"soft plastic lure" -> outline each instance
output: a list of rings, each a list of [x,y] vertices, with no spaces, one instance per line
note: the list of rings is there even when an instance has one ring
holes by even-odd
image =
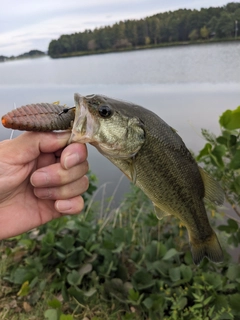
[[[44,132],[58,130],[66,130],[72,128],[72,123],[75,117],[75,107],[69,108],[58,104],[40,103],[23,106],[13,110],[3,116],[1,120],[4,127],[14,129],[26,131],[40,131]]]

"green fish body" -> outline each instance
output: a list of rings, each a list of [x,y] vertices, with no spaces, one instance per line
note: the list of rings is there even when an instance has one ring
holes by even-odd
[[[76,113],[70,142],[91,143],[107,158],[115,165],[152,200],[156,213],[159,219],[167,215],[174,215],[185,225],[188,231],[193,260],[197,265],[205,256],[215,262],[221,262],[223,258],[222,250],[215,233],[210,225],[204,204],[204,198],[219,204],[223,204],[224,196],[219,184],[199,167],[177,132],[154,113],[140,106],[99,95],[82,96],[75,93]]]

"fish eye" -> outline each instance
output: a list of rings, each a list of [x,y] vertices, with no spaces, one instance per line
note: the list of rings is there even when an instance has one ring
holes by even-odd
[[[98,111],[100,116],[104,118],[107,118],[111,116],[113,112],[112,111],[110,107],[106,105],[101,105],[100,107],[99,105]]]

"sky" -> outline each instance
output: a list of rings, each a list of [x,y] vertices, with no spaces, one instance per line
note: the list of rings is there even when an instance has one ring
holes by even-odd
[[[36,49],[46,52],[49,44],[51,40],[57,39],[63,34],[69,34],[108,25],[112,25],[121,20],[134,19],[138,19],[162,12],[180,9],[196,9],[222,6],[232,1],[216,0],[0,0],[0,55],[9,56],[15,56],[31,50]]]

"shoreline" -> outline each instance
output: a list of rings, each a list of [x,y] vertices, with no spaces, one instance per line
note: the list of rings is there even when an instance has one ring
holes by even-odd
[[[133,51],[149,49],[165,48],[172,47],[186,46],[199,45],[213,44],[226,42],[236,42],[240,41],[240,36],[236,38],[221,39],[213,40],[215,39],[207,40],[188,41],[180,42],[163,43],[159,44],[147,45],[142,46],[130,47],[119,49],[108,49],[104,50],[86,51],[75,52],[52,56],[48,55],[51,59],[65,58],[81,56],[94,55],[98,54],[117,53]]]
[[[198,45],[209,45],[219,43],[223,43],[236,42],[240,41],[240,36],[236,38],[220,39],[213,40],[215,39],[207,40],[188,41],[180,42],[162,43],[158,44],[146,45],[142,46],[130,47],[119,49],[108,49],[104,50],[86,51],[68,53],[54,56],[50,56],[49,54],[40,54],[31,56],[27,56],[21,55],[21,57],[5,57],[5,60],[0,60],[0,63],[3,62],[17,61],[20,60],[40,58],[48,56],[52,59],[67,58],[71,57],[84,56],[102,54],[114,53],[118,53],[134,51],[150,49],[166,48],[171,47],[189,46]]]

